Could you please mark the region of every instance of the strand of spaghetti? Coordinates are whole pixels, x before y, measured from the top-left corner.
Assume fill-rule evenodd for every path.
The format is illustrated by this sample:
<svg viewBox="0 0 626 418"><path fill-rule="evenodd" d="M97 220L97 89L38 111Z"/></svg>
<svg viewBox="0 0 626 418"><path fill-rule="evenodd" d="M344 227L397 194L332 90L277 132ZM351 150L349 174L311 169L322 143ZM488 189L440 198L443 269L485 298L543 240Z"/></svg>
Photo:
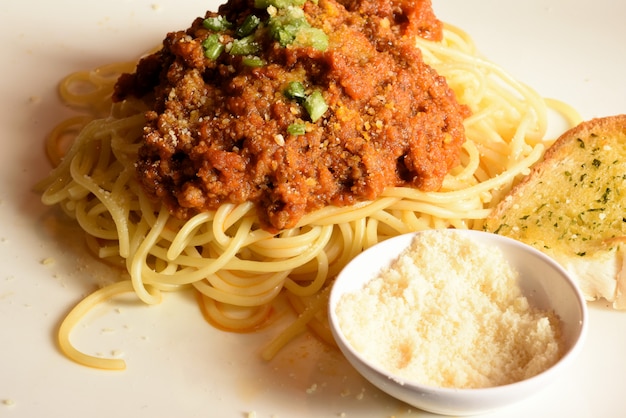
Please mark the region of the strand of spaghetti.
<svg viewBox="0 0 626 418"><path fill-rule="evenodd" d="M270 273L261 273L253 274L230 271L228 270L222 270L215 274L224 285L213 286L222 290L230 289L232 291L244 290L247 295L252 295L266 293L277 286L281 286L290 273L290 270ZM212 285L215 282L211 281Z"/></svg>
<svg viewBox="0 0 626 418"><path fill-rule="evenodd" d="M89 123L85 126L72 145L66 155L58 166L54 167L49 176L44 179L35 186L36 189L43 190L42 195L42 202L47 205L53 205L69 198L67 187L73 181L69 171L69 167L73 160L74 156L82 150L86 143L88 143L102 124L102 121L98 120Z"/></svg>
<svg viewBox="0 0 626 418"><path fill-rule="evenodd" d="M166 255L166 257L174 259L184 252L187 253L191 250L205 246L214 241L214 238L211 224L213 219L208 219L205 223L199 225L197 229L185 236L185 234L177 234L172 238L169 232L173 229L178 228L178 223L173 223L166 233L163 233L163 238L171 243L179 242L180 247L176 249L176 244L174 244L174 250L170 251L168 247L168 253L171 255ZM213 211L206 213L210 216L213 216ZM184 223L181 228L185 227L187 223ZM253 234L254 230L250 233Z"/></svg>
<svg viewBox="0 0 626 418"><path fill-rule="evenodd" d="M279 262L278 269L266 268L257 271L281 271L280 264L285 265L285 259L295 255L301 255L299 251L294 254L286 252L292 250L288 247L284 248L282 252L280 251L284 244L267 251L267 256L262 256L254 245L245 246L246 243L244 239L239 250L246 254L248 258L259 258L255 260L251 259L247 261L264 264L271 259ZM197 252L196 247L191 246L185 247L185 252L190 254L182 254L178 256L172 261L183 266L198 268L204 268L223 252L222 248L212 244L211 242L207 242L203 248L215 248L212 255L207 253L201 254ZM317 248L320 244L316 244L314 240L320 237L320 231L319 227L314 227L306 233L307 240L299 249L305 252L311 251L311 245ZM167 247L153 246L149 252L157 258L167 259ZM233 262L237 262L238 258L233 258L225 268L234 268ZM298 263L305 262L300 258ZM272 240L277 240L280 238L269 238Z"/></svg>
<svg viewBox="0 0 626 418"><path fill-rule="evenodd" d="M100 66L90 73L90 80L97 84L111 86L115 84L122 73L126 73L131 71L136 67L136 62L132 61L127 61L125 62L118 62L108 63Z"/></svg>
<svg viewBox="0 0 626 418"><path fill-rule="evenodd" d="M475 186L479 182L477 178L477 174L481 171L480 166L476 166L471 178L457 178L453 176L447 176L443 183L441 192L443 193L453 191L463 190Z"/></svg>
<svg viewBox="0 0 626 418"><path fill-rule="evenodd" d="M86 151L90 143L98 140L111 129L117 129L120 125L124 125L130 123L127 121L103 120L94 120L86 125L74 142L66 155L58 166L54 168L50 175L36 186L36 189L41 189L45 191L42 194L42 202L49 205L56 204L70 196L74 199L81 199L87 192L83 187L72 192L72 182L78 180L74 177L72 177L70 168L74 163L75 157L80 154L83 158L87 155ZM132 122L138 118L135 116L128 119ZM144 115L138 115L141 121ZM86 168L81 175L87 172ZM95 151L91 148L92 153Z"/></svg>
<svg viewBox="0 0 626 418"><path fill-rule="evenodd" d="M329 268L328 259L325 252L321 251L316 255L317 264L316 275L313 281L311 281L307 286L302 286L290 278L285 278L284 287L293 294L300 296L310 296L318 292L326 282Z"/></svg>
<svg viewBox="0 0 626 418"><path fill-rule="evenodd" d="M103 132L102 138L95 143L99 147L98 151L93 153L94 157L94 162L87 172L91 174L100 184L107 185L112 173L118 174L119 170L117 167L117 163L113 157L111 146L112 146L111 140L114 134L113 130L105 133ZM107 169L111 167L111 171Z"/></svg>
<svg viewBox="0 0 626 418"><path fill-rule="evenodd" d="M492 154L496 158L491 158L495 164L494 172L500 172L504 170L504 165L502 158L507 156L509 149L509 143L494 129L497 129L484 120L479 120L474 125L470 125L465 128L467 137L471 139L474 143L479 151L481 161L484 165L485 160L489 158L488 154ZM490 115L489 118L495 117L495 115Z"/></svg>
<svg viewBox="0 0 626 418"><path fill-rule="evenodd" d="M330 240L324 251L329 265L328 277L332 277L336 274L333 267L339 266L337 265L343 266L356 254L352 254L351 250L354 239L354 232L352 228L352 223L344 223L336 225L333 229L333 234ZM315 268L315 263L308 263L309 268ZM304 272L304 268L297 272L299 273Z"/></svg>
<svg viewBox="0 0 626 418"><path fill-rule="evenodd" d="M81 115L69 118L57 124L47 136L45 144L46 155L54 168L60 165L67 151L63 142L68 137L75 138L78 134L93 117Z"/></svg>
<svg viewBox="0 0 626 418"><path fill-rule="evenodd" d="M315 316L319 312L326 306L331 286L326 286L323 290L317 293L312 304L298 316L296 320L293 322L265 347L262 351L262 358L266 360L272 359L281 348L298 335L305 331L307 325Z"/></svg>
<svg viewBox="0 0 626 418"><path fill-rule="evenodd" d="M280 292L283 286L278 286L270 292L264 294L252 296L244 296L227 292L217 289L212 286L205 280L191 282L191 284L196 290L205 296L220 302L232 305L244 307L250 307L259 306L270 303Z"/></svg>
<svg viewBox="0 0 626 418"><path fill-rule="evenodd" d="M486 217L490 211L481 206L479 209L475 208L466 209L460 208L447 208L423 202L411 201L402 200L394 205L393 209L398 210L403 210L427 214L448 220L453 219L480 219Z"/></svg>
<svg viewBox="0 0 626 418"><path fill-rule="evenodd" d="M155 264L154 268L158 273L160 278L162 278L175 274L175 272L179 270L180 266L176 263L169 262L162 258L155 258ZM189 283L171 283L164 281L155 280L153 285L166 285L172 287L183 287ZM145 269L144 272L150 272L155 270L149 269ZM152 282L149 280L144 280L144 282Z"/></svg>
<svg viewBox="0 0 626 418"><path fill-rule="evenodd" d="M377 220L382 223L393 229L398 234L402 234L410 232L407 226L403 224L401 220L394 216L390 213L386 211L378 211L371 214L370 217ZM401 201L394 203L394 206L401 202Z"/></svg>
<svg viewBox="0 0 626 418"><path fill-rule="evenodd" d="M85 202L85 207L86 215L94 218L101 217L105 217L109 213L108 210L104 204L93 198L91 202Z"/></svg>
<svg viewBox="0 0 626 418"><path fill-rule="evenodd" d="M463 144L463 149L467 154L467 162L460 172L453 175L447 175L442 186L444 188L448 187L446 181L453 177L456 182L465 180L475 182L475 179L473 178L473 174L479 166L480 160L480 156L478 150L476 146L473 142L467 141Z"/></svg>
<svg viewBox="0 0 626 418"><path fill-rule="evenodd" d="M116 226L117 234L119 239L120 255L125 258L129 253L128 231L127 215L124 210L124 206L119 204L117 197L104 190L90 177L85 174L85 170L78 166L79 159L75 158L70 165L70 173L75 182L90 192L101 202L106 206Z"/></svg>
<svg viewBox="0 0 626 418"><path fill-rule="evenodd" d="M510 150L509 157L507 160L507 166L514 164L522 158L526 154L525 150L529 145L526 143L527 133L534 118L532 113L527 113L521 119L510 141Z"/></svg>
<svg viewBox="0 0 626 418"><path fill-rule="evenodd" d="M294 247L302 247L307 245L312 241L311 237L316 235L316 231L319 225L305 225L299 228L293 228L283 231L279 234L269 239L261 240L249 245L257 253L262 254L265 252L269 252L268 256L271 256L271 251L282 250L288 250Z"/></svg>
<svg viewBox="0 0 626 418"><path fill-rule="evenodd" d="M382 194L386 196L392 196L399 199L392 205L389 207L396 207L401 202L406 200L444 205L466 200L475 196L473 189L479 185L475 185L470 189L466 189L454 191L440 192L424 192L417 189L412 189L401 187L390 187L384 190Z"/></svg>
<svg viewBox="0 0 626 418"><path fill-rule="evenodd" d="M81 71L70 74L60 82L58 91L64 102L73 107L87 107L97 109L95 105L103 102L107 94L110 94L110 90L107 87L93 81L90 75L94 71Z"/></svg>
<svg viewBox="0 0 626 418"><path fill-rule="evenodd" d="M307 250L319 235L320 231L319 227L312 227L307 231L305 230L299 234L285 237L278 237L258 242L249 246L250 250L259 256L268 258L283 259L294 257Z"/></svg>
<svg viewBox="0 0 626 418"><path fill-rule="evenodd" d="M354 236L351 247L350 252L353 255L349 258L351 259L359 253L364 249L363 243L366 235L367 219L362 217L361 219L357 219L352 222Z"/></svg>
<svg viewBox="0 0 626 418"><path fill-rule="evenodd" d="M119 232L114 229L102 228L89 215L86 206L89 202L85 200L78 200L74 210L74 214L77 221L83 230L88 234L97 238L112 240L116 240Z"/></svg>
<svg viewBox="0 0 626 418"><path fill-rule="evenodd" d="M255 296L265 294L272 291L277 287L283 286L283 284L289 273L289 271L279 272L260 276L261 280L250 279L247 283L239 283L235 285L224 280L224 273L220 271L219 273L215 273L206 279L214 288L225 292L236 293L245 296Z"/></svg>
<svg viewBox="0 0 626 418"><path fill-rule="evenodd" d="M231 204L222 204L215 213L215 218L212 225L213 239L212 241L217 242L224 246L228 245L230 238L225 232L241 218L248 215L253 211L254 205L252 202L245 202L237 205ZM261 229L251 230L242 243L242 247L247 246L255 242L271 238L275 234Z"/></svg>
<svg viewBox="0 0 626 418"><path fill-rule="evenodd" d="M318 252L322 251L332 235L333 225L325 225L320 227L314 227L319 229L319 235L314 243L305 251L298 256L287 259L262 261L262 262L251 260L233 259L227 268L235 270L254 271L263 272L288 270L296 268L315 258Z"/></svg>
<svg viewBox="0 0 626 418"><path fill-rule="evenodd" d="M373 201L361 202L354 205L342 207L329 206L306 215L302 217L296 228L306 225L328 225L349 222L353 220L367 217L371 213L383 209L395 202L396 198L391 197L380 198Z"/></svg>
<svg viewBox="0 0 626 418"><path fill-rule="evenodd" d="M245 238L250 232L253 222L253 218L247 217L249 218L243 218L233 238L226 242L227 246L221 254L216 259L212 259L210 265L198 270L197 275L206 277L225 267L232 259L236 258L236 255L244 244ZM218 216L216 214L216 220L219 220ZM213 231L217 230L214 226Z"/></svg>
<svg viewBox="0 0 626 418"><path fill-rule="evenodd" d="M544 100L548 106L556 111L565 118L566 121L569 126L576 126L582 122L582 118L579 112L571 106L559 100L551 98L545 98Z"/></svg>
<svg viewBox="0 0 626 418"><path fill-rule="evenodd" d="M483 191L483 190L478 183L465 189L459 190L439 192L426 192L416 189L401 187L390 187L384 190L382 194L386 196L392 196L398 199L393 205L389 205L389 207L396 207L401 200L409 200L442 205L447 205L459 202L470 200L477 196L477 191ZM486 192L491 188L485 188Z"/></svg>
<svg viewBox="0 0 626 418"><path fill-rule="evenodd" d="M140 144L137 138L141 138L143 125L143 122L133 125L129 120L129 125L122 131L113 131L110 139L112 151L115 157L115 160L122 164L125 170L135 173L135 168L134 164L140 148ZM139 123L141 119L134 121Z"/></svg>
<svg viewBox="0 0 626 418"><path fill-rule="evenodd" d="M122 206L126 207L125 208L124 212L127 218L130 211L130 207L127 203L131 200L131 196L128 196L127 186L129 182L133 181L134 177L134 172L128 169L124 169L120 172L118 172L116 176L112 178L113 182L112 187L110 187L112 195L121 196Z"/></svg>
<svg viewBox="0 0 626 418"><path fill-rule="evenodd" d="M328 219L334 216L341 217L343 216L352 209L353 211L362 210L372 202L366 201L364 202L358 202L348 208L346 207L332 206L327 206L310 213L304 215L294 229L300 228L307 225L318 225L321 220L328 223ZM340 221L335 223L341 223Z"/></svg>
<svg viewBox="0 0 626 418"><path fill-rule="evenodd" d="M194 271L207 265L207 263L211 263L213 259L209 256L198 253L195 247L185 247L185 254L178 255L175 259L171 260L167 257L167 242L164 242L165 246L155 245L150 248L150 255L154 256L155 258L170 262L179 266L180 270L178 273L183 274L187 271ZM159 273L155 272L153 277L158 277Z"/></svg>
<svg viewBox="0 0 626 418"><path fill-rule="evenodd" d="M402 211L402 219L405 224L407 224L409 228L413 231L419 231L424 230L428 228L428 224L424 217L418 217L416 213L412 211Z"/></svg>
<svg viewBox="0 0 626 418"><path fill-rule="evenodd" d="M99 113L106 113L110 107L109 99L113 85L116 81L120 74L131 71L135 64L131 62L123 63L121 62L108 64L98 67L91 71L83 71L72 73L67 76L59 83L58 90L59 94L65 103L71 106L92 109Z"/></svg>
<svg viewBox="0 0 626 418"><path fill-rule="evenodd" d="M224 221L224 231L234 225L242 218L249 215L250 213L254 211L255 206L253 202L249 201L246 201L235 206L232 210L228 211L228 212Z"/></svg>
<svg viewBox="0 0 626 418"><path fill-rule="evenodd" d="M240 315L236 317L230 316L224 313L224 311L218 306L218 302L208 297L201 296L202 306L210 321L225 329L240 331L252 330L256 328L266 321L270 314L271 308L269 304L252 308L252 313L244 317Z"/></svg>
<svg viewBox="0 0 626 418"><path fill-rule="evenodd" d="M162 290L166 289L170 291L178 289L183 289L187 287L191 284L191 280L186 280L185 272L193 271L193 269L181 269L179 264L171 262L169 262L162 258L156 257L151 257L153 260L153 265L142 264L141 271L141 281L145 284L149 284L153 287ZM151 256L152 256L152 247L149 252Z"/></svg>
<svg viewBox="0 0 626 418"><path fill-rule="evenodd" d="M215 239L215 242L219 244L224 247L228 247L230 239L232 238L226 235L226 231L228 227L226 220L231 212L236 208L236 205L232 203L225 203L221 204L215 212L213 223L213 235ZM242 204L246 209L250 209L249 205Z"/></svg>
<svg viewBox="0 0 626 418"><path fill-rule="evenodd" d="M101 245L93 236L89 234L85 234L85 239L90 249L98 258L103 259L119 258L122 260L119 256L119 245Z"/></svg>
<svg viewBox="0 0 626 418"><path fill-rule="evenodd" d="M273 272L293 269L305 263L314 258L317 253L323 249L332 233L332 226L324 227L311 227L311 239L309 245L300 253L297 256L289 258L282 257L282 254L277 252L273 254L274 259L256 260L244 260L236 258L231 259L227 266L228 269L255 272ZM205 259L205 263L198 259L197 267L202 268L208 263L213 263L212 259ZM201 278L204 272L196 273L193 278Z"/></svg>
<svg viewBox="0 0 626 418"><path fill-rule="evenodd" d="M366 249L376 244L380 241L378 230L378 225L379 221L374 218L369 218L367 219L365 236L364 237L363 248Z"/></svg>
<svg viewBox="0 0 626 418"><path fill-rule="evenodd" d="M448 23L444 21L444 38L442 42L444 44L451 48L461 50L468 54L473 55L477 55L478 53L475 44L473 40L468 33L456 26Z"/></svg>
<svg viewBox="0 0 626 418"><path fill-rule="evenodd" d="M86 200L80 200L76 202L76 217L80 219L81 209L85 212L82 216L83 220L81 223L90 223L95 227L99 227L102 234L96 235L100 238L113 240L117 239L117 229L113 219L110 215L108 208L103 203L96 199L88 201ZM127 173L121 173L116 181L113 185L111 195L118 196L118 201L125 201L126 197L121 190L115 190L123 187L126 180ZM120 205L127 218L128 210L124 205ZM127 225L127 219L123 221Z"/></svg>
<svg viewBox="0 0 626 418"><path fill-rule="evenodd" d="M339 225L333 226L330 238L321 251L324 253L329 265L329 275L331 274L330 267L335 266L346 248L346 242L345 237L342 233ZM295 267L289 277L296 282L309 282L315 278L317 274L318 263L316 259L314 259Z"/></svg>
<svg viewBox="0 0 626 418"><path fill-rule="evenodd" d="M327 321L319 320L319 314L325 312L321 309L317 316L313 317L306 325L324 342L333 347L337 347L336 343ZM304 299L295 295L287 294L287 298L290 304L296 313L300 314L307 309L307 305Z"/></svg>
<svg viewBox="0 0 626 418"><path fill-rule="evenodd" d="M67 357L80 364L87 366L101 369L120 370L125 369L126 365L125 361L121 359L114 359L97 357L86 354L78 350L71 344L70 337L71 332L84 316L97 305L102 302L110 299L119 294L133 291L133 287L129 281L122 281L103 287L84 298L73 308L63 320L58 330L57 339L61 350Z"/></svg>
<svg viewBox="0 0 626 418"><path fill-rule="evenodd" d="M189 284L209 277L219 270L228 265L240 249L245 236L249 231L252 224L252 219L248 218L244 218L235 236L230 242L227 248L216 258L205 258L206 263L194 270L188 269L176 272L175 274L162 275L148 268L144 261L138 264L133 264L135 273L132 277L140 277L151 283L155 283L160 282L174 284ZM166 207L162 207L159 216L160 219L163 213L164 220L168 216ZM147 255L148 248L147 245L145 250Z"/></svg>
<svg viewBox="0 0 626 418"><path fill-rule="evenodd" d="M166 254L167 259L172 260L176 259L190 243L195 235L195 232L203 225L214 219L214 211L208 211L206 212L200 213L187 220L172 239ZM212 232L209 240L213 236Z"/></svg>
<svg viewBox="0 0 626 418"><path fill-rule="evenodd" d="M489 119L498 108L495 103L491 103L479 110L475 111L464 120L464 128L467 130L471 129L474 125L477 125L481 123L490 123L488 119ZM490 133L495 135L489 139L493 140L495 136L497 139L499 144L506 147L506 143L495 131ZM480 136L477 136L476 140L480 140Z"/></svg>
<svg viewBox="0 0 626 418"><path fill-rule="evenodd" d="M446 62L451 63L457 63L470 62L479 67L489 70L492 74L496 75L508 85L515 88L518 91L531 91L525 85L514 78L499 66L477 55L469 54L462 50L448 48L442 44L417 37L416 43L420 49L424 49L431 52L431 57L438 55L446 58ZM437 62L431 63L437 68Z"/></svg>
<svg viewBox="0 0 626 418"><path fill-rule="evenodd" d="M140 190L135 190L138 201L139 206L136 214L138 217L138 221L134 222L137 226L145 223L148 228L156 222L156 218L163 208L163 205L159 206L153 205L150 199L145 194L140 192ZM144 236L142 235L136 234L140 240Z"/></svg>
<svg viewBox="0 0 626 418"><path fill-rule="evenodd" d="M377 226L378 240L398 235L398 231L393 228L386 222L382 221L375 217L370 218L373 219L377 220Z"/></svg>
<svg viewBox="0 0 626 418"><path fill-rule="evenodd" d="M133 252L131 256L127 258L127 269L130 275L134 290L141 300L148 304L154 304L159 302L161 297L160 291L150 293L145 283L143 271L147 264L146 259L150 248L157 240L161 231L164 227L169 217L169 214L166 208L162 207L156 220L150 227L147 234Z"/></svg>

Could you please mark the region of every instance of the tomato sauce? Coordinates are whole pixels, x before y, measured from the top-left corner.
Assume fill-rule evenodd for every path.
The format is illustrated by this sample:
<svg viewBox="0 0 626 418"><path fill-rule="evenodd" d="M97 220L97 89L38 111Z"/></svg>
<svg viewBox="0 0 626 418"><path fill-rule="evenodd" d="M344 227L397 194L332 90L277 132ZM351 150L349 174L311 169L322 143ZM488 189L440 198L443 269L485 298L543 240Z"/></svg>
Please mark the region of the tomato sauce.
<svg viewBox="0 0 626 418"><path fill-rule="evenodd" d="M439 190L446 173L457 164L464 137L463 121L470 111L459 103L444 79L425 63L413 39L418 36L438 41L442 36L442 26L427 0L322 0L300 4L305 21L298 16L275 29L271 24L280 8L273 5L257 9L253 0L232 0L202 18L197 18L187 30L168 33L159 51L141 60L133 74L124 74L117 82L113 100L122 100L133 96L145 100L150 106L137 162L137 175L148 196L165 203L173 215L183 219L226 203L255 202L262 228L275 231L295 226L304 214L328 205L350 205L359 201L376 199L387 186L408 186L427 191ZM236 31L249 23L252 14L259 23L251 34L243 36ZM283 44L295 22L301 26L291 43ZM302 96L289 95L289 87L302 86ZM228 27L216 29L206 21L230 23ZM315 95L319 100L313 111L307 106ZM247 49L245 54L233 52L236 45Z"/></svg>

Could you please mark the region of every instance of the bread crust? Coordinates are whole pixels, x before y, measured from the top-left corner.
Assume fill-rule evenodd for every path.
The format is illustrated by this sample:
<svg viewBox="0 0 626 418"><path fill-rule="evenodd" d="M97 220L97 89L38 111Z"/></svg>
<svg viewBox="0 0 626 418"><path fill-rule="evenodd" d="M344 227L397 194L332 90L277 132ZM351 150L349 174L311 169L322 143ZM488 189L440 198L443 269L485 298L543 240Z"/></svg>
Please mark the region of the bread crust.
<svg viewBox="0 0 626 418"><path fill-rule="evenodd" d="M586 227L594 233L590 237L580 238L575 251L567 245L543 240L543 230L560 228L565 236L569 231L563 227L565 220L573 220L567 200L587 197L587 189L582 195L581 188L603 183L608 178L614 181L603 169L616 169L608 164L601 165L599 161L626 161L626 114L593 119L583 122L563 133L546 151L542 160L533 166L529 174L524 178L500 201L486 220L483 229L515 238L534 246L557 260L578 282L583 293L588 300L605 299L613 304L615 309L626 309L626 215L622 215L621 208L626 207L626 170L621 172L624 177L606 187L603 204L612 209L605 212L614 217L612 227L618 225L617 234L612 230L609 238L602 229L611 219L600 218L601 222ZM538 227L537 219L545 220L536 214L542 204L550 205L550 221ZM586 175L585 184L563 181L563 173L573 173L582 179ZM589 201L578 204L592 208L598 201L598 195L589 191ZM565 196L560 201L549 194L557 194ZM533 216L534 225L523 224ZM579 223L583 222L581 217L574 220ZM591 167L597 160L598 167ZM537 206L532 212L533 203ZM623 183L623 190L618 186Z"/></svg>

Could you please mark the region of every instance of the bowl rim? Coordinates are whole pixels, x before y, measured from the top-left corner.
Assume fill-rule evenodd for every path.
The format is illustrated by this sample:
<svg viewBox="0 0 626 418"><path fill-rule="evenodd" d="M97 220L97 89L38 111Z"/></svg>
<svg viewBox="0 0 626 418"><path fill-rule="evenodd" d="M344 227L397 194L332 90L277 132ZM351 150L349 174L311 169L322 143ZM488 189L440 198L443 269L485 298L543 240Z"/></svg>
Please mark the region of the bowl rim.
<svg viewBox="0 0 626 418"><path fill-rule="evenodd" d="M358 370L355 362L359 362L377 374L404 387L444 395L466 396L471 394L488 393L496 396L500 392L508 392L514 389L522 389L530 386L535 387L543 381L551 380L556 372L573 362L582 349L588 333L588 310L585 298L573 278L564 268L548 255L529 245L517 240L501 235L479 230L459 229L438 229L447 233L458 233L473 237L482 238L493 241L500 241L527 252L544 263L561 277L571 291L580 314L579 326L573 342L564 354L552 366L529 378L518 381L496 386L475 388L459 388L443 387L425 384L418 381L397 376L365 358L351 345L341 330L335 310L336 305L342 295L351 291L344 289L340 291L335 285L337 281L344 280L349 267L365 258L372 258L372 255L381 249L401 242L406 242L405 246L397 248L396 255L410 244L415 236L425 231L410 232L385 239L364 250L350 261L337 276L329 295L328 314L331 331L340 349L348 360ZM373 270L369 277L358 281L361 287L374 278L377 272ZM379 269L388 264L392 259L385 259L380 262Z"/></svg>

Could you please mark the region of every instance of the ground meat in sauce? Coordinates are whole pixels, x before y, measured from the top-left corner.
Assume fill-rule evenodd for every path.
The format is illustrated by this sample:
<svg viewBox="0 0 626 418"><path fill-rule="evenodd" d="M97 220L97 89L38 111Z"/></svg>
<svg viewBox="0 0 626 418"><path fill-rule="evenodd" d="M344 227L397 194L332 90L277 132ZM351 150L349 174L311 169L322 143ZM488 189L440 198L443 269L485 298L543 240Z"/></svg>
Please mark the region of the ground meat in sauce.
<svg viewBox="0 0 626 418"><path fill-rule="evenodd" d="M411 186L426 191L438 190L446 173L457 164L464 137L463 120L469 113L466 107L459 105L444 79L423 62L413 40L417 36L438 40L442 35L442 26L433 13L429 0L320 0L317 4L306 2L303 7L308 21L313 27L322 28L328 36L328 48L323 51L310 47L282 46L267 36L260 37L262 66L245 65L241 56L222 54L214 60L205 57L202 42L212 33L202 26L203 18L196 19L188 30L168 33L161 50L141 60L135 73L122 76L115 87L114 100L119 101L131 96L142 98L151 105L136 166L139 180L148 195L166 204L172 214L183 219L226 203L255 202L262 228L276 230L293 227L304 214L327 205L347 205L376 198L387 186ZM289 81L299 81L310 91L319 89L329 109L313 123L301 105L285 96L284 91ZM232 0L205 17L224 15L230 22L241 23L251 12L265 20L268 12L254 8L254 0ZM288 134L288 127L294 123L306 126L305 134ZM225 31L220 39L227 42L229 32Z"/></svg>

